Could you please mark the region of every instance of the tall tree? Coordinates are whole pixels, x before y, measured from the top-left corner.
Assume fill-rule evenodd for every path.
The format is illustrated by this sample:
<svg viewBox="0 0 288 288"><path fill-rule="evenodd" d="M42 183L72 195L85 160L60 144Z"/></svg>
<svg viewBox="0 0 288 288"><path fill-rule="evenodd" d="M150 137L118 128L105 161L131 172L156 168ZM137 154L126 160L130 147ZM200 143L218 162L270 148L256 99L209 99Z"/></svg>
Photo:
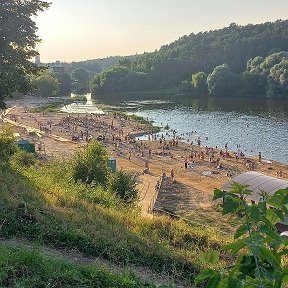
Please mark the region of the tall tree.
<svg viewBox="0 0 288 288"><path fill-rule="evenodd" d="M59 83L54 73L47 71L43 71L45 72L40 73L40 75L34 78L32 82L36 89L35 94L41 97L48 97L55 96L59 91Z"/></svg>
<svg viewBox="0 0 288 288"><path fill-rule="evenodd" d="M70 94L71 93L72 85L72 81L70 75L67 73L55 73L55 75L59 83L59 93L57 93L61 96L66 96Z"/></svg>
<svg viewBox="0 0 288 288"><path fill-rule="evenodd" d="M20 92L27 93L31 88L31 84L27 74L34 74L38 72L40 68L39 68L29 60L38 54L34 47L40 40L36 34L37 28L35 23L31 18L37 15L41 11L49 7L49 3L38 0L1 0L0 5L0 109L5 107L4 98L11 97L14 92Z"/></svg>
<svg viewBox="0 0 288 288"><path fill-rule="evenodd" d="M208 94L207 76L207 74L201 71L201 72L196 73L192 74L192 86L197 93L202 94Z"/></svg>
<svg viewBox="0 0 288 288"><path fill-rule="evenodd" d="M228 96L233 95L233 93L237 87L237 75L232 72L227 64L222 64L224 65L216 66L212 73L208 75L207 81L209 90L212 95L219 96Z"/></svg>

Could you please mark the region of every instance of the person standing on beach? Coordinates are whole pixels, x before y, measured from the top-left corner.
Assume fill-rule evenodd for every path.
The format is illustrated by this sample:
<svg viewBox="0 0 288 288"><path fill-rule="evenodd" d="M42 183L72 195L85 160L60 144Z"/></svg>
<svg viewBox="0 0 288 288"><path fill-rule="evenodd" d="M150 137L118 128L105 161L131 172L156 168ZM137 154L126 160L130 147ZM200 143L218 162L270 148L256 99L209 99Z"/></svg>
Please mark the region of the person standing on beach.
<svg viewBox="0 0 288 288"><path fill-rule="evenodd" d="M258 154L258 158L259 162L261 162L262 156L260 151Z"/></svg>
<svg viewBox="0 0 288 288"><path fill-rule="evenodd" d="M188 159L186 158L184 163L185 167L185 170L187 170L188 163Z"/></svg>
<svg viewBox="0 0 288 288"><path fill-rule="evenodd" d="M171 183L172 185L175 179L174 176L175 178L174 171L172 168L170 173L171 177Z"/></svg>

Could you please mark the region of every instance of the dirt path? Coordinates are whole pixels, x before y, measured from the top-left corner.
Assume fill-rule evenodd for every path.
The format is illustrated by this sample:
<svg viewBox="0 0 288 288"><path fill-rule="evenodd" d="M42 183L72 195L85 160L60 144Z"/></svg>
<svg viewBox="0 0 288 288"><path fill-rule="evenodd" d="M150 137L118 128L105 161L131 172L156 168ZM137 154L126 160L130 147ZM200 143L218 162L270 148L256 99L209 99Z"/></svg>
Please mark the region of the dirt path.
<svg viewBox="0 0 288 288"><path fill-rule="evenodd" d="M56 249L52 247L46 246L41 246L37 244L29 242L23 239L8 239L0 238L0 245L5 245L3 246L19 249L24 249L30 251L35 251L43 256L57 260L63 260L72 263L80 265L96 265L97 267L106 269L114 274L127 273L131 273L141 280L155 283L156 285L171 284L171 283L175 285L174 287L182 288L187 287L187 288L192 287L182 283L178 281L173 282L168 276L154 273L148 269L143 267L139 267L131 266L121 267L107 260L100 258L88 257L84 257L80 252L76 250L60 249Z"/></svg>

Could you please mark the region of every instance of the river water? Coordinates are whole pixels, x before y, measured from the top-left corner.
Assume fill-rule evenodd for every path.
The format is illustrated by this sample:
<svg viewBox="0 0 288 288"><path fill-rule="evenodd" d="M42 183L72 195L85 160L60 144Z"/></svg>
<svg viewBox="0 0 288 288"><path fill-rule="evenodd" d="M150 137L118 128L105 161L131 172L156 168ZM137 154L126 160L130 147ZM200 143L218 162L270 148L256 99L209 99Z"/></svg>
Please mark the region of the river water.
<svg viewBox="0 0 288 288"><path fill-rule="evenodd" d="M227 142L228 148L235 151L243 151L244 154L251 156L256 156L260 151L264 159L275 160L288 164L288 101L283 100L255 99L253 100L245 98L218 98L212 97L199 99L179 98L171 100L148 100L128 101L120 103L113 102L113 109L142 116L154 122L155 125L164 127L167 123L170 130L176 130L178 136L182 137L183 141L195 144L197 143L197 139L201 139L201 146L205 146L223 148ZM163 133L164 137L168 138L167 132L171 137L172 133L163 129L160 135ZM92 106L97 107L97 104L89 102L89 111L93 111ZM240 144L240 148L236 147Z"/></svg>

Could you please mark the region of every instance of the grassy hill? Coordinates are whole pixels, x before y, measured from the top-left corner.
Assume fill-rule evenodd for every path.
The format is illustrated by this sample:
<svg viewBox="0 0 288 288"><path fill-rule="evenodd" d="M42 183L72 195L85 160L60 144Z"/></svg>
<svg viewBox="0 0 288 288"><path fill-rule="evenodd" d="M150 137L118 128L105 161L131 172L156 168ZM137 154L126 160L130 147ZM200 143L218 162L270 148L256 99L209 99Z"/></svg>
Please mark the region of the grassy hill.
<svg viewBox="0 0 288 288"><path fill-rule="evenodd" d="M127 204L119 198L109 189L93 184L87 184L71 179L69 160L54 160L46 161L40 160L30 167L21 165L11 161L1 161L0 172L0 238L24 239L31 242L60 249L76 250L88 257L99 257L107 260L121 267L138 267L166 275L167 279L177 279L185 283L192 283L202 265L198 260L198 252L212 248L222 251L222 247L228 240L220 237L215 231L192 226L178 220L173 220L164 217L142 218L139 212L139 208L134 204ZM73 280L78 274L80 283L88 283L80 287L101 287L88 284L96 277L104 281L110 274L100 272L94 267L80 267L56 262L23 250L18 258L16 251L0 244L0 263L6 263L5 273L0 275L0 287L9 287L11 272L9 267L15 267L15 271L21 270L13 275L13 281L20 284L28 277L40 277L45 282L50 275L53 283L57 283L63 269L69 272ZM127 278L132 284L122 286L123 275L116 275L111 278L112 283L119 281L119 286L112 285L102 287L142 287L140 283L135 286L132 278ZM221 265L230 260L228 255L222 252ZM33 270L33 266L38 266L37 261L41 263L44 273ZM60 269L56 274L51 270L54 265ZM10 262L5 262L7 253L11 255ZM56 284L51 287L66 287ZM34 287L25 284L20 287ZM36 261L28 262L35 257Z"/></svg>

